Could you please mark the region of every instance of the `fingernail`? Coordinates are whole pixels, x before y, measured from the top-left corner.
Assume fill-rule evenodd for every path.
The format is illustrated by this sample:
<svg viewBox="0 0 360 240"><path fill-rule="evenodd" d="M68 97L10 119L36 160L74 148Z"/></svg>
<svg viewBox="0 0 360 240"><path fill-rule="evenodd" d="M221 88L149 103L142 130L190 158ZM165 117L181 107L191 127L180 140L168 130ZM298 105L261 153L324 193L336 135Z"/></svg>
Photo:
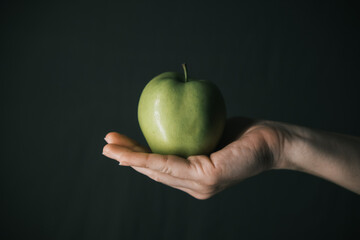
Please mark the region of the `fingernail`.
<svg viewBox="0 0 360 240"><path fill-rule="evenodd" d="M119 165L121 165L121 162L119 162Z"/></svg>
<svg viewBox="0 0 360 240"><path fill-rule="evenodd" d="M106 137L104 139L107 143Z"/></svg>

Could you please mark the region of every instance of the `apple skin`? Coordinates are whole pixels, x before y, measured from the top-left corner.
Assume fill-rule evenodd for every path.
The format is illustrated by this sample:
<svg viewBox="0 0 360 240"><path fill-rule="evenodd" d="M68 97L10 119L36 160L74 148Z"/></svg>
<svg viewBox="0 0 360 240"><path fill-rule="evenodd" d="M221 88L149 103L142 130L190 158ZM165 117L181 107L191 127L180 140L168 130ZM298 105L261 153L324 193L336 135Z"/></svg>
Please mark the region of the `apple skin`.
<svg viewBox="0 0 360 240"><path fill-rule="evenodd" d="M175 72L166 72L159 75L152 79L145 87L141 94L138 106L138 118L141 130L149 146L154 153L177 155L183 157L187 157L193 155L209 155L215 148L223 132L226 119L226 110L224 100L218 88L212 83L208 81L202 80L187 79L186 67L185 69L185 76Z"/></svg>

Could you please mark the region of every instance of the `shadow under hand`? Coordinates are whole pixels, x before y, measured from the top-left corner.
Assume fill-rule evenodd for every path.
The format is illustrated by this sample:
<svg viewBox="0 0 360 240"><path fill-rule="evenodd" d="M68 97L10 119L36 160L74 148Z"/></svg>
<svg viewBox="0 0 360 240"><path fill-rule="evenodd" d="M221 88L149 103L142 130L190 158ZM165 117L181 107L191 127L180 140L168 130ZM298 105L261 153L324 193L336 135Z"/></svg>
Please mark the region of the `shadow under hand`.
<svg viewBox="0 0 360 240"><path fill-rule="evenodd" d="M253 119L245 117L233 117L228 119L227 119L223 134L217 146L215 151L217 151L223 148L237 139L252 126L255 125L258 120Z"/></svg>

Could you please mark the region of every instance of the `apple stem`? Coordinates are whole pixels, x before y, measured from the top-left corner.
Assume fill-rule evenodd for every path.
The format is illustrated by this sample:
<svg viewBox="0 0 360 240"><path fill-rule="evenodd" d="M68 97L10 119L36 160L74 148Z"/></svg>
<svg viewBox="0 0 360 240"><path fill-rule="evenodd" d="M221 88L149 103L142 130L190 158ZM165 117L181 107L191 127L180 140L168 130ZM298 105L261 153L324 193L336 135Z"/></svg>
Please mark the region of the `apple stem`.
<svg viewBox="0 0 360 240"><path fill-rule="evenodd" d="M183 63L182 65L184 72L184 76L185 82L188 82L188 77L186 63Z"/></svg>

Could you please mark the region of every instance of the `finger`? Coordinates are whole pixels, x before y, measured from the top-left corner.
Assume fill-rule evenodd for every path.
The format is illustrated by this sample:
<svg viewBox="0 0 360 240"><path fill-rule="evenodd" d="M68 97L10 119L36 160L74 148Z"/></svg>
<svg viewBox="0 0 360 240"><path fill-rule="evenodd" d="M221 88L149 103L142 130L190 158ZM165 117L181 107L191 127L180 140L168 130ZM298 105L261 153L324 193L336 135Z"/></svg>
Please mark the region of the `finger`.
<svg viewBox="0 0 360 240"><path fill-rule="evenodd" d="M111 132L107 134L105 138L104 138L106 142L111 144L115 144L133 149L134 151L143 152L149 152L151 151L147 148L143 146L142 146L136 141L122 134L115 132Z"/></svg>
<svg viewBox="0 0 360 240"><path fill-rule="evenodd" d="M194 190L196 189L198 184L195 182L191 180L173 177L173 176L156 171L147 168L137 167L131 167L138 172L147 176L157 182L160 182L167 185L174 187L181 187L190 189Z"/></svg>
<svg viewBox="0 0 360 240"><path fill-rule="evenodd" d="M147 153L133 151L132 149L113 144L106 144L103 150L103 154L108 157L113 159L119 161L121 165L126 166L130 166L148 168L160 172L172 175L172 176L187 179L196 179L190 165L189 161L183 158L172 155L166 155Z"/></svg>
<svg viewBox="0 0 360 240"><path fill-rule="evenodd" d="M132 167L134 170L147 176L154 181L162 183L171 187L182 191L187 193L192 196L198 199L206 199L210 197L210 195L205 193L202 193L198 190L195 189L200 187L196 185L199 185L195 182L190 180L177 178L170 176L170 175L157 172L150 169L138 167Z"/></svg>

